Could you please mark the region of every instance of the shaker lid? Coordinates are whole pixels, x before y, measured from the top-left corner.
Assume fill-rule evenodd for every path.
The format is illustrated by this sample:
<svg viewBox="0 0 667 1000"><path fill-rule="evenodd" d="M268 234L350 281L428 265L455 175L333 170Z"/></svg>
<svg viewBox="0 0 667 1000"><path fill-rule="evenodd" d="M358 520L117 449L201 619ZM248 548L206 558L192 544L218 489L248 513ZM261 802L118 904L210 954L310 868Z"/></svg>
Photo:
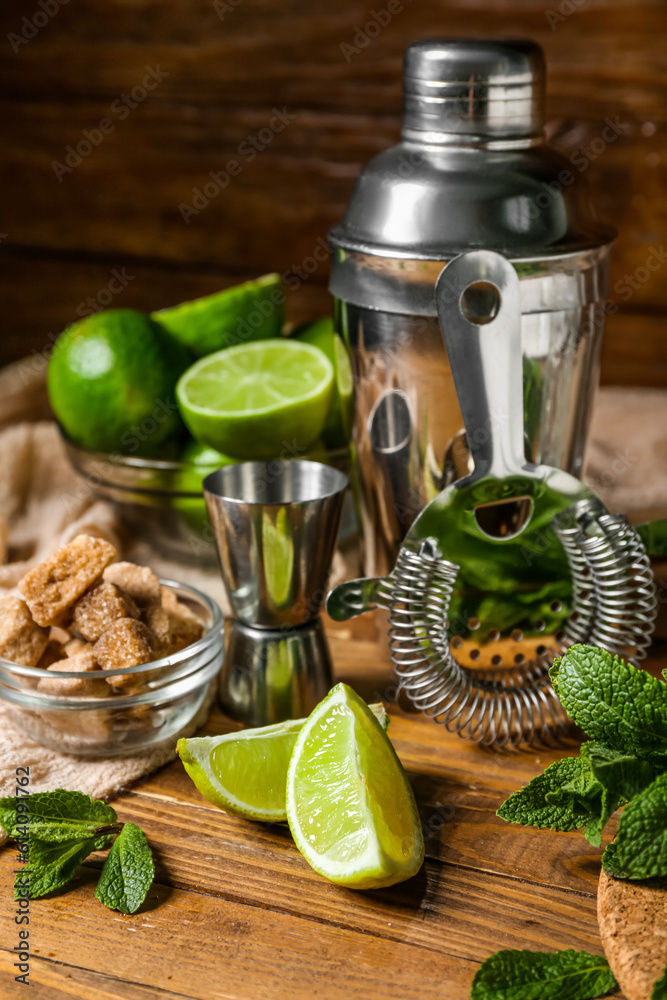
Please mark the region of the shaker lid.
<svg viewBox="0 0 667 1000"><path fill-rule="evenodd" d="M471 142L487 143L499 140L537 139L542 136L545 86L545 63L541 46L530 40L488 40L445 38L432 38L416 42L407 49L404 62L404 114L403 137L433 143L459 142L465 137Z"/></svg>
<svg viewBox="0 0 667 1000"><path fill-rule="evenodd" d="M435 39L420 40L409 47L405 55L403 141L372 159L359 175L344 218L328 235L333 249L331 291L350 302L360 298L346 263L350 254L405 260L444 261L470 249L496 250L512 260L540 260L596 250L614 240L615 232L597 222L584 175L573 163L543 142L544 60L541 47L531 40Z"/></svg>

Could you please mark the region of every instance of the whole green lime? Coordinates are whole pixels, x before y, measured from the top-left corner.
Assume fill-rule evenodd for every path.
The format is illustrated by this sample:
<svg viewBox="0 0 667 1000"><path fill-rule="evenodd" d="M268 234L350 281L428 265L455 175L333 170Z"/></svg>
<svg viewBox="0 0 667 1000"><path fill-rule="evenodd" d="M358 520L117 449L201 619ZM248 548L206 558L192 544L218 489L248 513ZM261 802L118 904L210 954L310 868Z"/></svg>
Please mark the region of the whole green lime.
<svg viewBox="0 0 667 1000"><path fill-rule="evenodd" d="M58 338L49 364L47 382L50 402L55 415L68 437L81 446L101 451L120 451L127 454L152 456L183 430L175 395L176 381L192 360L190 353L146 314L133 310L117 309L97 313L72 325Z"/></svg>

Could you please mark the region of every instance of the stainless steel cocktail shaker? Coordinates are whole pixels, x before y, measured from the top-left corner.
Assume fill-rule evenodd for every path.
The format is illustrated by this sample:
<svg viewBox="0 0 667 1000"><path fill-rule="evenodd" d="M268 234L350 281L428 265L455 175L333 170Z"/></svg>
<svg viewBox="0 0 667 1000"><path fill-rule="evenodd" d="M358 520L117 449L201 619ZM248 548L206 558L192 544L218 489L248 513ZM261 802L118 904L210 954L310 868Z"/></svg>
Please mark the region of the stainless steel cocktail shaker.
<svg viewBox="0 0 667 1000"><path fill-rule="evenodd" d="M405 55L403 141L370 162L359 177L344 219L328 234L332 250L331 291L334 297L336 326L350 351L355 379L354 475L364 540L364 572L381 577L392 569L402 540L419 511L444 486L470 471L471 464L452 375L437 317L434 285L449 260L470 249L498 250L511 260L520 278L522 318L523 403L527 458L579 474L598 372L608 274L608 252L615 232L597 223L582 175L569 161L545 145L543 137L544 61L540 46L530 41L431 39L412 44ZM492 419L503 422L508 416L498 412Z"/></svg>

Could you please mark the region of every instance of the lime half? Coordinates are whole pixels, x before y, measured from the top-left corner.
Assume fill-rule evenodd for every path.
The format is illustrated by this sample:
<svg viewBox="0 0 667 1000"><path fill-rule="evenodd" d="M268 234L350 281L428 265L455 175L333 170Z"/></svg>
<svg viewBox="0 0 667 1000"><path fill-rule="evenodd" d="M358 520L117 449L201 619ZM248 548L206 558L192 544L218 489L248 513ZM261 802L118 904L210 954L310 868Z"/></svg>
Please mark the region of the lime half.
<svg viewBox="0 0 667 1000"><path fill-rule="evenodd" d="M282 287L280 275L271 274L170 308L154 312L151 317L170 332L172 336L190 348L199 357L233 345L279 336L283 325L285 296Z"/></svg>
<svg viewBox="0 0 667 1000"><path fill-rule="evenodd" d="M291 831L298 848L312 867L332 882L357 889L378 888L402 881L417 873L424 859L423 835L414 796L402 766L386 734L361 698L348 686L339 683L311 714L298 735L290 761L287 782L287 815Z"/></svg>
<svg viewBox="0 0 667 1000"><path fill-rule="evenodd" d="M206 799L225 811L249 819L269 822L286 821L286 804L285 793L288 764L298 735L307 720L299 719L260 728L250 729L219 736L183 738L178 741L177 750L186 771L199 791ZM385 730L390 722L383 706L377 703L371 708Z"/></svg>
<svg viewBox="0 0 667 1000"><path fill-rule="evenodd" d="M333 365L316 347L289 340L275 339L230 348L199 360L184 373L177 384L177 397L183 418L194 437L227 455L240 459L268 459L294 455L306 450L320 435L325 423L332 395Z"/></svg>
<svg viewBox="0 0 667 1000"><path fill-rule="evenodd" d="M323 440L327 447L334 449L345 447L349 440L351 432L353 399L353 377L349 357L343 341L335 331L332 318L323 318L309 324L296 332L297 339L303 343L307 343L317 347L328 357L334 368L334 389L331 405L323 432Z"/></svg>

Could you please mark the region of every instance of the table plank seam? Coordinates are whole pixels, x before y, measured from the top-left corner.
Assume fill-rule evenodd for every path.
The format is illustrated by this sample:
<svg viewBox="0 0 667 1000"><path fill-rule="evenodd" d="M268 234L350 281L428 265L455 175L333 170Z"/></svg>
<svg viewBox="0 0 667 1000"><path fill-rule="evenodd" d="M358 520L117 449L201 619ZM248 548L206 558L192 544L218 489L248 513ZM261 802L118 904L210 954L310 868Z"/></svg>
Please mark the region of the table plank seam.
<svg viewBox="0 0 667 1000"><path fill-rule="evenodd" d="M90 968L46 956L33 952L31 956L31 961L35 960L47 964L52 967L70 968L93 974L111 982L121 984L128 984L152 991L159 995L178 1000L193 1000L185 994L179 993L150 984L145 984L133 979L122 978ZM10 952L0 946L0 955L5 955L9 960L16 957Z"/></svg>
<svg viewBox="0 0 667 1000"><path fill-rule="evenodd" d="M247 906L253 909L306 921L311 924L319 925L399 945L405 942L403 938L394 934L381 933L376 929L364 929L344 921L320 918L311 914L305 914L295 910L265 904L258 900L249 900L236 895L219 891L201 890L183 883L174 883L156 878L154 883L163 887L223 901L241 906ZM411 946L435 954L448 956L453 959L468 961L477 964L471 959L463 959L459 954L433 948L427 945L412 942ZM568 896L580 896L593 900L593 894L580 893L554 886L547 885L541 887ZM522 879L513 879L509 876L497 875L496 877L511 884L520 881L528 890L536 884ZM82 867L98 871L102 868L102 862L88 861L83 863ZM426 919L427 909L423 907L420 911L422 919ZM465 866L451 865L449 867L470 870ZM486 872L483 874L495 876L497 874Z"/></svg>

